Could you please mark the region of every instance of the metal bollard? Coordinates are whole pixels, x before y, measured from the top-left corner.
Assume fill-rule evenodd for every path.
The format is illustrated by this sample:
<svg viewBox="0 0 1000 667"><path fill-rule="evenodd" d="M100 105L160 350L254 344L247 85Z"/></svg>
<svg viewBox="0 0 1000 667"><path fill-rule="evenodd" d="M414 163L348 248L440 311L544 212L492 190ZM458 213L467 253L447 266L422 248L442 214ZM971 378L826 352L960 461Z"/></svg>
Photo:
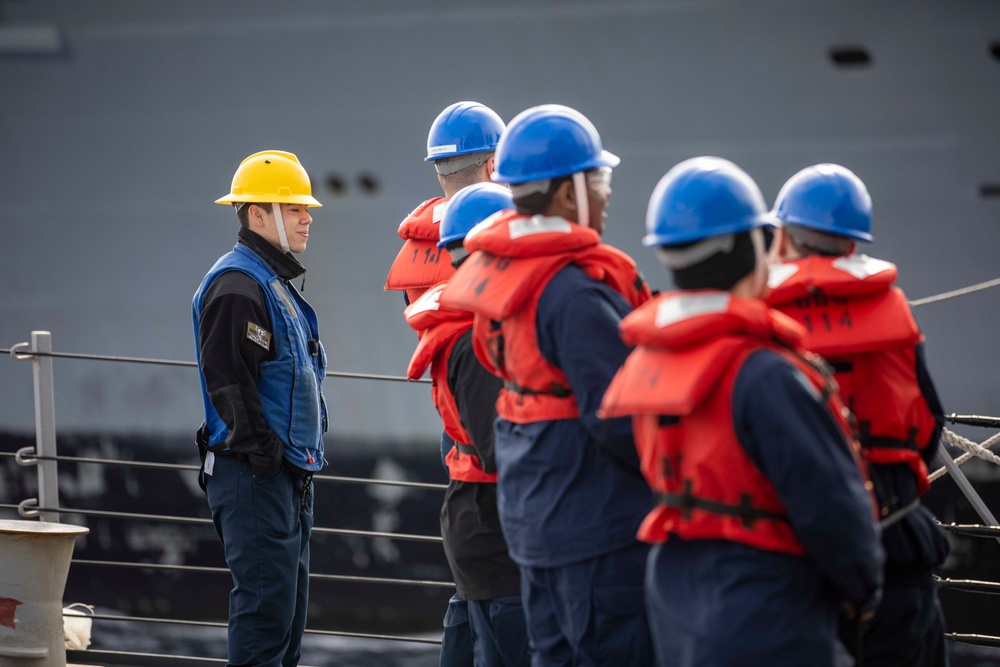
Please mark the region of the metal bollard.
<svg viewBox="0 0 1000 667"><path fill-rule="evenodd" d="M88 528L67 524L20 520L1 520L0 525L0 665L40 667L66 667L66 659L62 599L76 537L89 533Z"/></svg>

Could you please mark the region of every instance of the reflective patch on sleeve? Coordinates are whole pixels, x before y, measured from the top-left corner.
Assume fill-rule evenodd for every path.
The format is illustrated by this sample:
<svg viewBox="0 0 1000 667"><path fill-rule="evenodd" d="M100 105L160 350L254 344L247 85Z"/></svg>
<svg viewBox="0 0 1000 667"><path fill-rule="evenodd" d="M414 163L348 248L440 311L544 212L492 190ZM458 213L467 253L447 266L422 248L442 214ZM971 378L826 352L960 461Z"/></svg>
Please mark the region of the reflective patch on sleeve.
<svg viewBox="0 0 1000 667"><path fill-rule="evenodd" d="M266 350L270 350L270 343L272 334L258 325L252 322L248 322L247 327L247 338L252 342L260 346Z"/></svg>
<svg viewBox="0 0 1000 667"><path fill-rule="evenodd" d="M297 311L291 299L278 277L269 282L274 291L284 303L291 317L293 318L297 317Z"/></svg>

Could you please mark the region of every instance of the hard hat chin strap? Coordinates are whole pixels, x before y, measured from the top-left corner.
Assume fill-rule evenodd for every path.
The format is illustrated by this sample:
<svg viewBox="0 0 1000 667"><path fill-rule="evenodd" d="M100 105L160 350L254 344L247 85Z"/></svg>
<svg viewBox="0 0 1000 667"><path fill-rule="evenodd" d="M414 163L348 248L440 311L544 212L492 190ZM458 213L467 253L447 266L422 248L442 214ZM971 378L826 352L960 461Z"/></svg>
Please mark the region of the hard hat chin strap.
<svg viewBox="0 0 1000 667"><path fill-rule="evenodd" d="M577 172L572 174L572 180L574 187L574 193L577 205L577 223L585 227L590 227L589 213L589 209L586 180L583 172Z"/></svg>
<svg viewBox="0 0 1000 667"><path fill-rule="evenodd" d="M282 251L288 253L290 250L283 221L280 203L272 203L272 209L279 239Z"/></svg>
<svg viewBox="0 0 1000 667"><path fill-rule="evenodd" d="M749 234L754 249L755 259L755 263L753 272L752 289L755 295L761 295L757 298L764 298L768 291L769 266L767 250L765 246L764 236L762 228L758 227L750 230Z"/></svg>

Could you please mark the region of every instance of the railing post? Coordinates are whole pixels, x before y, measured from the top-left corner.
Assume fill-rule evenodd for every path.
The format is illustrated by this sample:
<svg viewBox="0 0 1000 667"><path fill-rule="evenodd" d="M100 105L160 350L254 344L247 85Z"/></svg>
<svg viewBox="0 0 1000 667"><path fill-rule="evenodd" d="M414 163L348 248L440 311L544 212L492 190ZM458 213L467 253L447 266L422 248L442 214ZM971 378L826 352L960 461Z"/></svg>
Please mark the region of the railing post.
<svg viewBox="0 0 1000 667"><path fill-rule="evenodd" d="M36 451L39 456L57 456L54 398L53 357L34 355L32 359L33 364L35 411ZM40 507L58 508L59 504L57 460L39 460L38 465L38 490ZM52 352L51 333L46 331L33 331L31 335L31 352ZM59 512L43 511L40 515L41 520L56 523L60 521Z"/></svg>

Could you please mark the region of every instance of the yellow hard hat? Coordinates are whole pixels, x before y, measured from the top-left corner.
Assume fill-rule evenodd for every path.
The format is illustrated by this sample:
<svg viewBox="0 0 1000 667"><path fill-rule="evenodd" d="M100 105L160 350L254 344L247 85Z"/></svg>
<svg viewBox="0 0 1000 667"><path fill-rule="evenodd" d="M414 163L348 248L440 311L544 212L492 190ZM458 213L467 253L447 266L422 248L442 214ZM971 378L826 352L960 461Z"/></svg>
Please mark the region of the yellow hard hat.
<svg viewBox="0 0 1000 667"><path fill-rule="evenodd" d="M271 150L258 152L244 159L238 168L232 180L231 192L214 203L221 204L233 204L243 202L301 204L310 207L319 207L323 205L312 197L310 178L293 153Z"/></svg>

